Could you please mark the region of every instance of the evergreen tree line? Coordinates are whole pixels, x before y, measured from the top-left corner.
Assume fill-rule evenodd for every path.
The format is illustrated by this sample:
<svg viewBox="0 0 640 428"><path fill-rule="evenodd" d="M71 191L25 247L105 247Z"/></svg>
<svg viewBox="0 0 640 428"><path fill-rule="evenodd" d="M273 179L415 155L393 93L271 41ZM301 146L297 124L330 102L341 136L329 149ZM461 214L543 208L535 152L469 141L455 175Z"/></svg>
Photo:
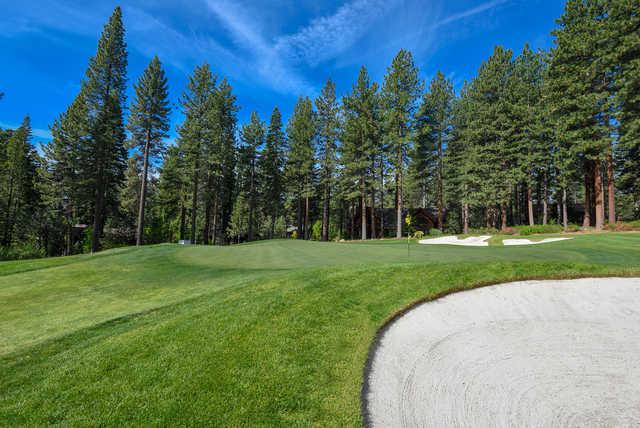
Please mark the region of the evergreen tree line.
<svg viewBox="0 0 640 428"><path fill-rule="evenodd" d="M195 68L179 101L184 120L178 127L177 144L167 145L170 108L168 82L159 59L155 57L134 84L134 98L127 109L127 51L120 7L116 9L105 26L76 98L51 126L53 138L40 155L30 143L31 130L28 116L17 130L0 130L0 237L3 257L71 254L114 246L184 240L205 244L219 244L294 236L300 239L366 239L387 236L401 237L413 227L404 223L408 212L421 219L413 228L466 233L478 227L505 229L509 226L576 222L598 230L619 220L640 217L640 20L637 0L569 0L553 34L556 43L550 51L535 51L526 45L517 55L500 45L456 95L452 82L439 71L426 86L409 51L401 50L392 61L381 83L374 82L363 66L350 91L340 99L330 79L315 100L300 96L286 125L277 106L266 124L255 111L247 124L237 127L237 100L227 79L218 77L206 63Z"/></svg>

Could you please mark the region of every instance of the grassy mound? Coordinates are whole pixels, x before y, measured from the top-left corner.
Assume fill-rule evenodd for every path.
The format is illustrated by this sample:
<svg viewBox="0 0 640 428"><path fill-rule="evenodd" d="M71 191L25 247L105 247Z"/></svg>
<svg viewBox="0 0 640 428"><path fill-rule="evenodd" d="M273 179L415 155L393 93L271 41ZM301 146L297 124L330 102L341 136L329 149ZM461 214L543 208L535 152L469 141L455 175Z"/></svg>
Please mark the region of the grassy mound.
<svg viewBox="0 0 640 428"><path fill-rule="evenodd" d="M432 298L448 291L490 283L529 278L605 275L640 275L640 234L577 235L573 240L536 247L492 247L484 249L412 245L408 256L406 240L348 244L277 241L230 247L183 247L170 245L115 250L92 256L0 263L0 401L0 425L39 425L43 424L106 425L137 424L152 425L316 425L351 426L361 424L359 401L363 367L369 346L378 328L392 315L416 300Z"/></svg>

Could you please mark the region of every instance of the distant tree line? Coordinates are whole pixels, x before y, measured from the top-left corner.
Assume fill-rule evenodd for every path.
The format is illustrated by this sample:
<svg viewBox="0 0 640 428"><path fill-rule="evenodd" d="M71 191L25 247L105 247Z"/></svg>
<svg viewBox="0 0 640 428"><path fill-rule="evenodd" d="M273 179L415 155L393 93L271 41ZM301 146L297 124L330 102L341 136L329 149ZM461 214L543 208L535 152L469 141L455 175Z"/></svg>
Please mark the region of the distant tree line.
<svg viewBox="0 0 640 428"><path fill-rule="evenodd" d="M456 95L452 82L439 71L426 86L409 51L399 51L380 84L373 81L363 66L351 90L340 99L330 79L315 100L300 96L286 125L277 106L266 124L255 111L247 124L237 127L238 104L228 79L217 76L206 63L195 68L179 101L185 119L178 127L176 144L167 144L170 110L168 81L157 56L134 84L135 99L127 106L127 51L120 7L116 9L105 26L76 98L51 126L53 138L39 154L31 144L31 128L28 116L17 130L0 130L0 238L3 258L39 255L66 255L120 245L184 241L205 244L218 244L286 237L321 240L402 237L408 230L403 219L414 210L431 219L430 227L456 234L480 227L504 229L514 225L580 222L599 231L608 223L640 217L640 9L636 0L569 0L553 34L555 43L550 51L533 51L527 44L518 55L500 45Z"/></svg>

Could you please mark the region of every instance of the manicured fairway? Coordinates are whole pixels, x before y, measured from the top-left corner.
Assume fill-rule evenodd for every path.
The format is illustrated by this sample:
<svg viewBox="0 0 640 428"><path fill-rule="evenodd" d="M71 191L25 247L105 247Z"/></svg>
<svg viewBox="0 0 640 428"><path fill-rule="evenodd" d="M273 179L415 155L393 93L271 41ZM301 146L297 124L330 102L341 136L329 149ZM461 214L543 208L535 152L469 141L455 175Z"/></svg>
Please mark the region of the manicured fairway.
<svg viewBox="0 0 640 428"><path fill-rule="evenodd" d="M334 244L292 241L275 241L228 247L184 247L172 245L114 250L97 255L33 261L0 263L0 425L74 424L105 425L137 424L168 425L180 424L353 426L361 424L360 397L363 367L372 338L387 318L416 300L431 298L451 290L516 279L600 275L640 275L640 234L577 235L573 240L539 246L474 248L412 245L408 256L406 241L390 241Z"/></svg>

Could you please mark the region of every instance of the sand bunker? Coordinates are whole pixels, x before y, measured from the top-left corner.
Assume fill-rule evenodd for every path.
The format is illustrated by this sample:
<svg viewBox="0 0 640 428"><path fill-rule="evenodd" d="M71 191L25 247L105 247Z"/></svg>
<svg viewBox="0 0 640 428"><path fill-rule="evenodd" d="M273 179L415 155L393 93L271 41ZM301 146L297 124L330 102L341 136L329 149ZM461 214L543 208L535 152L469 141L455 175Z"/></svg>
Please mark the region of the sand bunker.
<svg viewBox="0 0 640 428"><path fill-rule="evenodd" d="M498 285L458 293L418 306L393 322L385 329L371 355L363 392L363 408L367 425L379 427L419 426L457 427L568 426L640 426L640 279L616 279L610 278L561 281L535 281Z"/></svg>
<svg viewBox="0 0 640 428"><path fill-rule="evenodd" d="M528 239L503 239L503 245L507 246L524 245L533 245L542 244L560 241L569 240L573 238L559 237L557 238L547 238L542 240L536 241L532 241Z"/></svg>
<svg viewBox="0 0 640 428"><path fill-rule="evenodd" d="M470 237L461 239L456 236L443 236L443 237L419 240L419 244L430 245L452 245L481 247L485 247L489 246L488 240L492 236L486 236ZM535 245L567 240L572 239L573 238L560 237L556 238L548 238L537 241L533 241L529 239L504 239L502 244L506 246L529 245Z"/></svg>
<svg viewBox="0 0 640 428"><path fill-rule="evenodd" d="M419 241L420 244L431 245L450 245L473 246L486 246L490 245L486 241L492 237L490 236L468 237L469 238L460 239L456 236L445 236L437 238L425 239Z"/></svg>

